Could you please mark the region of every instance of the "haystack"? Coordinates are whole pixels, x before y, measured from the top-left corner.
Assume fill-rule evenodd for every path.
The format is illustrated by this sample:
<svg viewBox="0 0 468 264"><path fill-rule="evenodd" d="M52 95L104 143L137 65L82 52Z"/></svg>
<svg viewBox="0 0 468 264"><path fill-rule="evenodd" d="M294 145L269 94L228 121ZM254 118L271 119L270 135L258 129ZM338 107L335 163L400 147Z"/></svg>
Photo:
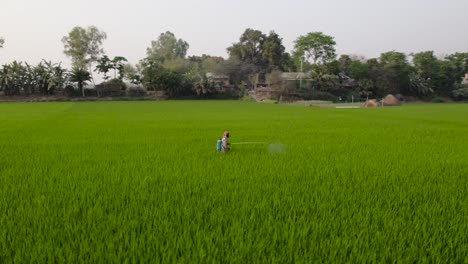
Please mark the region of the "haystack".
<svg viewBox="0 0 468 264"><path fill-rule="evenodd" d="M378 107L378 103L377 100L373 99L369 100L364 103L364 107Z"/></svg>
<svg viewBox="0 0 468 264"><path fill-rule="evenodd" d="M400 105L400 101L393 95L390 94L386 96L382 101L383 106L398 106Z"/></svg>

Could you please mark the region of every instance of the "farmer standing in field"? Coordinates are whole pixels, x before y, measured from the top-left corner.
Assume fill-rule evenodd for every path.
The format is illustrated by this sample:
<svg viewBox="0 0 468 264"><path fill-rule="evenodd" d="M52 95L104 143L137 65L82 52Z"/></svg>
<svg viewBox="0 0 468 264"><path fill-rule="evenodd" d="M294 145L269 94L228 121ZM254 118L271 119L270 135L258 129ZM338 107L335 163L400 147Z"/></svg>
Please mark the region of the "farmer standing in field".
<svg viewBox="0 0 468 264"><path fill-rule="evenodd" d="M229 135L230 135L229 131L225 131L222 138L222 148L221 152L225 153L226 152L229 150L230 146L229 142L228 141Z"/></svg>

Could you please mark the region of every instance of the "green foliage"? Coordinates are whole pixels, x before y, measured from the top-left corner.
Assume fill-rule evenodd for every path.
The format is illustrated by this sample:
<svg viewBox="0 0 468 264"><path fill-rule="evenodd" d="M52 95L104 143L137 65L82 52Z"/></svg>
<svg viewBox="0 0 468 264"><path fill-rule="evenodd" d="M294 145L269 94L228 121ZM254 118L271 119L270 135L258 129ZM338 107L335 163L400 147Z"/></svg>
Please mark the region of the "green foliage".
<svg viewBox="0 0 468 264"><path fill-rule="evenodd" d="M412 263L464 263L468 254L467 241L468 188L466 159L468 147L466 137L468 104L408 105L396 108L364 109L323 109L281 105L225 101L143 102L97 102L38 104L0 104L1 137L0 218L0 262L39 263L123 263L127 262L156 263ZM214 144L227 127L231 132L231 152L226 155L217 154ZM266 145L234 145L242 142L271 142Z"/></svg>
<svg viewBox="0 0 468 264"><path fill-rule="evenodd" d="M206 73L211 72L215 72L219 64L223 62L224 58L222 57L212 56L204 54L201 56L191 56L187 59L192 63L192 66L196 66L203 70Z"/></svg>
<svg viewBox="0 0 468 264"><path fill-rule="evenodd" d="M424 79L428 80L428 79L432 80L436 78L439 73L439 61L435 56L433 51L425 51L423 52L417 53L413 55L413 63L415 67L416 71L416 73Z"/></svg>
<svg viewBox="0 0 468 264"><path fill-rule="evenodd" d="M184 74L190 71L193 65L190 60L185 59L181 58L175 58L177 59L169 60L165 60L163 64L162 65L164 68L181 74Z"/></svg>
<svg viewBox="0 0 468 264"><path fill-rule="evenodd" d="M468 100L468 87L464 87L466 88L461 88L453 91L453 97L457 100Z"/></svg>
<svg viewBox="0 0 468 264"><path fill-rule="evenodd" d="M63 37L62 41L64 45L64 54L72 58L72 64L73 68L83 69L87 68L90 64L98 59L99 55L105 53L101 46L103 42L107 37L106 33L100 30L94 26L90 26L86 28L79 27L75 27L70 31L68 35Z"/></svg>
<svg viewBox="0 0 468 264"><path fill-rule="evenodd" d="M365 79L369 77L369 66L365 63L364 63L360 61L354 60L350 62L346 72L349 76L350 77L356 80L360 80Z"/></svg>
<svg viewBox="0 0 468 264"><path fill-rule="evenodd" d="M76 89L75 88L74 86L69 84L70 85L66 85L64 89L64 94L69 97L80 96L81 96L81 91Z"/></svg>
<svg viewBox="0 0 468 264"><path fill-rule="evenodd" d="M250 86L255 84L250 80L255 77L259 81L264 81L266 74L273 72L271 71L279 70L283 71L295 68L289 54L285 52L285 48L282 43L282 38L276 33L272 31L267 35L258 30L247 28L240 37L239 42L235 43L227 49L231 61L226 64L238 64L239 71L241 72L240 76L236 76L230 80L234 83L239 83L239 80L245 80ZM226 71L220 70L222 74L233 76L228 69L230 65L223 65Z"/></svg>
<svg viewBox="0 0 468 264"><path fill-rule="evenodd" d="M173 60L178 58L185 59L189 46L189 44L185 41L181 39L177 39L173 33L169 31L164 32L166 33L161 33L157 40L151 42L151 47L147 48L147 57L152 60L157 61L161 63L165 62L167 60Z"/></svg>
<svg viewBox="0 0 468 264"><path fill-rule="evenodd" d="M328 92L319 91L315 91L315 92L308 94L304 95L302 98L302 99L307 100L316 100L325 101L338 102L339 100L338 96Z"/></svg>
<svg viewBox="0 0 468 264"><path fill-rule="evenodd" d="M96 71L97 71L104 74L103 80L107 80L111 77L106 75L112 68L111 60L110 59L107 55L103 55L102 57L97 60L97 64L95 70Z"/></svg>
<svg viewBox="0 0 468 264"><path fill-rule="evenodd" d="M446 99L442 97L437 96L431 99L432 104L433 103L443 103L447 102L447 99Z"/></svg>
<svg viewBox="0 0 468 264"><path fill-rule="evenodd" d="M332 61L336 58L335 47L336 43L333 37L325 35L321 32L312 32L302 36L298 37L295 42L294 49L294 53L297 59L301 59L305 61L310 60L314 64L324 64Z"/></svg>
<svg viewBox="0 0 468 264"><path fill-rule="evenodd" d="M127 90L127 95L133 97L142 97L147 95L147 90L140 86L129 86Z"/></svg>
<svg viewBox="0 0 468 264"><path fill-rule="evenodd" d="M291 91L287 88L289 88L285 81L281 78L282 72L278 71L274 71L272 72L266 76L266 78L268 85L272 91L273 91L276 96L275 100L278 101L283 97L289 95Z"/></svg>
<svg viewBox="0 0 468 264"><path fill-rule="evenodd" d="M27 69L21 62L13 61L12 63L7 65L3 65L2 70L0 76L0 90L4 91L4 95L20 95L21 89L25 86L26 82L26 73Z"/></svg>
<svg viewBox="0 0 468 264"><path fill-rule="evenodd" d="M360 79L358 82L358 89L359 95L365 98L369 98L370 97L374 94L375 88L375 86L372 80L368 79Z"/></svg>
<svg viewBox="0 0 468 264"><path fill-rule="evenodd" d="M69 81L73 83L77 83L78 87L82 94L82 96L85 96L84 86L89 80L90 82L92 78L90 72L87 71L87 70L79 68L74 68L70 73L69 77Z"/></svg>
<svg viewBox="0 0 468 264"><path fill-rule="evenodd" d="M124 79L128 80L129 81L133 84L137 85L141 84L141 74L139 70L137 68L130 64L124 64L123 69L123 73Z"/></svg>
<svg viewBox="0 0 468 264"><path fill-rule="evenodd" d="M66 74L65 69L62 68L60 64L55 64L51 62L44 61L40 62L36 67L25 63L15 61L11 63L4 65L0 71L0 90L4 91L5 95L19 95L23 93L24 95L37 94L48 95L52 94L57 90L62 89L66 82Z"/></svg>
<svg viewBox="0 0 468 264"><path fill-rule="evenodd" d="M262 46L265 41L266 37L261 31L248 28L244 32L241 36L238 43L233 44L232 46L227 48L227 50L230 56L237 59L242 62L262 67L264 62L262 53L263 51Z"/></svg>
<svg viewBox="0 0 468 264"><path fill-rule="evenodd" d="M0 36L0 48L3 48L3 46L5 42L4 38L1 38Z"/></svg>
<svg viewBox="0 0 468 264"><path fill-rule="evenodd" d="M434 91L431 87L430 81L420 76L413 73L414 74L410 74L410 88L411 94L414 94L421 97L426 96L434 92Z"/></svg>
<svg viewBox="0 0 468 264"><path fill-rule="evenodd" d="M406 94L410 93L411 87L410 80L409 76L411 72L411 68L408 62L405 54L400 52L390 51L391 52L382 53L379 59L379 61L384 70L383 74L380 78L380 83L386 91L391 94L396 94L401 93Z"/></svg>
<svg viewBox="0 0 468 264"><path fill-rule="evenodd" d="M66 69L62 68L60 64L55 64L49 61L42 61L41 63L32 69L33 73L33 77L31 82L33 89L33 93L40 93L45 95L49 94L53 94L57 90L62 89L66 82ZM28 65L27 65L28 69L32 68Z"/></svg>
<svg viewBox="0 0 468 264"><path fill-rule="evenodd" d="M156 61L149 59L147 59L141 62L142 68L142 83L146 89L151 90L161 90L166 92L168 96L172 98L183 95L192 94L192 84L190 80L186 75L178 73L163 67Z"/></svg>
<svg viewBox="0 0 468 264"><path fill-rule="evenodd" d="M118 78L114 78L116 79L111 79L97 85L96 86L94 90L97 92L96 96L121 96L125 95L125 91L127 87L123 80Z"/></svg>
<svg viewBox="0 0 468 264"><path fill-rule="evenodd" d="M123 57L119 56L114 57L111 61L107 55L103 55L102 57L97 60L97 63L95 71L97 71L104 74L104 80L107 80L111 77L107 76L107 74L111 69L114 70L114 79L117 79L117 71L118 73L118 78L123 80L124 76L125 66L125 62L127 62L127 59Z"/></svg>
<svg viewBox="0 0 468 264"><path fill-rule="evenodd" d="M251 85L249 77L254 76L259 68L252 64L245 63L234 57L235 58L230 58L226 60L219 64L215 71L215 73L228 76L231 83L237 86L241 86L242 83L247 83Z"/></svg>
<svg viewBox="0 0 468 264"><path fill-rule="evenodd" d="M115 56L112 60L111 62L112 68L114 71L114 79L119 78L121 81L124 77L124 70L125 62L128 62L126 58L121 56ZM117 75L118 72L118 77Z"/></svg>
<svg viewBox="0 0 468 264"><path fill-rule="evenodd" d="M217 69L225 60L221 57L215 57L203 54L205 55L199 56L192 56L188 58L189 64L188 64L189 68L185 75L192 83L193 88L199 91L207 91L213 88L219 84L209 79L207 75L209 74L216 75ZM224 85L221 82L219 85L220 86Z"/></svg>

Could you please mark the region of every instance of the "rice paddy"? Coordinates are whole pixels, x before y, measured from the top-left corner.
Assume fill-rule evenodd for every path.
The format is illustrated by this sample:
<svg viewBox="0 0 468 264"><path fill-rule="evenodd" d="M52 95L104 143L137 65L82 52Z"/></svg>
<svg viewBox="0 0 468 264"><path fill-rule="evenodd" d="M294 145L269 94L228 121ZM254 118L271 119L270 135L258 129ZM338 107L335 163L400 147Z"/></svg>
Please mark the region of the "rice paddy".
<svg viewBox="0 0 468 264"><path fill-rule="evenodd" d="M216 263L409 262L433 262L468 263L468 104L422 104L373 109L333 109L227 101L165 101L161 102L104 102L0 103L0 263L76 263L139 263L143 262ZM231 152L224 154L216 152L216 142L225 130L230 130Z"/></svg>

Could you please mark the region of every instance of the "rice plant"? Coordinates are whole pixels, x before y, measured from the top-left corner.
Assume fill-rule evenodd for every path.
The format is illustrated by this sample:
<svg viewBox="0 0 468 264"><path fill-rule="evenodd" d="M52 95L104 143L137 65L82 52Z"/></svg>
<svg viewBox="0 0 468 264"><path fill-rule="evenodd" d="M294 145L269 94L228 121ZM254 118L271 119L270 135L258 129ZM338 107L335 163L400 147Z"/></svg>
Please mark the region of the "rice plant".
<svg viewBox="0 0 468 264"><path fill-rule="evenodd" d="M418 105L376 109L326 109L229 101L163 101L165 102L5 103L0 105L0 263L59 262L115 263L130 262L235 263L388 262L440 262L463 263L468 261L468 179L468 104ZM230 130L231 151L224 154L216 152L216 141L225 130Z"/></svg>

